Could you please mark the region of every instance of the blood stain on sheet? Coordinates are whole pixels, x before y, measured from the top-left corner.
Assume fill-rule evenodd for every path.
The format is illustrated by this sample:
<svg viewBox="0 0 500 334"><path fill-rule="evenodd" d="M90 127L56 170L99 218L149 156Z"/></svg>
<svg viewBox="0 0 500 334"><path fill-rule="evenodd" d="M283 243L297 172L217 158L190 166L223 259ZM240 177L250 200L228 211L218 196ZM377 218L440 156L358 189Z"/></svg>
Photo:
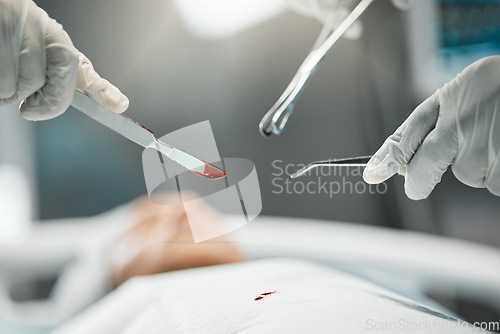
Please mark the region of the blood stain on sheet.
<svg viewBox="0 0 500 334"><path fill-rule="evenodd" d="M260 295L265 296L276 293L276 289L275 291L271 292L262 293L262 294Z"/></svg>
<svg viewBox="0 0 500 334"><path fill-rule="evenodd" d="M271 292L269 292L261 293L258 297L253 300L257 301L263 299L264 297L269 295L277 293L277 291L275 290Z"/></svg>

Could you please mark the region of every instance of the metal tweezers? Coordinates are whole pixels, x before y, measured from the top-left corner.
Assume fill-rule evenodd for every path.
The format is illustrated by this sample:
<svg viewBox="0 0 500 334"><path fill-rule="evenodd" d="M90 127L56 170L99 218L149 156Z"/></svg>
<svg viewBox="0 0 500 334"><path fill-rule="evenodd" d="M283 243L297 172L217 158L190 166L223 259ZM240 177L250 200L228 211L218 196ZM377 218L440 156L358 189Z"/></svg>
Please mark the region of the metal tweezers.
<svg viewBox="0 0 500 334"><path fill-rule="evenodd" d="M286 89L278 100L265 115L262 119L259 125L259 130L263 136L267 137L273 134L279 135L284 131L288 120L299 98L304 87L318 66L332 47L359 17L374 0L361 0L351 13L332 32L332 24L336 23L335 19L333 20L329 17L313 48L301 65ZM332 8L331 13L341 12ZM331 32L331 35L323 36Z"/></svg>
<svg viewBox="0 0 500 334"><path fill-rule="evenodd" d="M314 168L321 167L365 167L368 162L372 156L364 156L360 157L342 159L319 161L314 162L304 167L291 175L290 174L290 178L294 179L301 176L305 174Z"/></svg>

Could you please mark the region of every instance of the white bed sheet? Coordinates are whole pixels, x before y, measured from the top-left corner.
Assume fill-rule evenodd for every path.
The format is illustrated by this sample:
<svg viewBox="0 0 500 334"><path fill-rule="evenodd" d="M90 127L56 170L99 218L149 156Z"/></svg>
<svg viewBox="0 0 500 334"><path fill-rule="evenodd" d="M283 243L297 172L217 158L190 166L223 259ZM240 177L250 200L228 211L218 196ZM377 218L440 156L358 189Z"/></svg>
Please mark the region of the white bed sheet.
<svg viewBox="0 0 500 334"><path fill-rule="evenodd" d="M403 297L356 277L303 261L286 259L268 259L239 264L195 269L132 279L92 307L54 332L58 334L104 334L122 333L126 334L207 333L363 333L385 332L376 329L389 326L396 328L391 332L418 333L479 333L471 327L456 323L457 319ZM264 292L277 292L256 300Z"/></svg>

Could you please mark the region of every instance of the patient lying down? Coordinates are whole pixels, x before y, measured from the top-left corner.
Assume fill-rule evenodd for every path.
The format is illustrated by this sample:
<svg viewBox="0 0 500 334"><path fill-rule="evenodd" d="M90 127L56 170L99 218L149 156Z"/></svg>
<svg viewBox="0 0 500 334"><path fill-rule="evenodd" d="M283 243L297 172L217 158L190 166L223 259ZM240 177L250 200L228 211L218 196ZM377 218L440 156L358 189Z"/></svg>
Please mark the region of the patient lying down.
<svg viewBox="0 0 500 334"><path fill-rule="evenodd" d="M124 217L134 217L121 232L112 227L115 234L103 238L101 250L94 253L100 255L102 272L100 281L109 283L109 289L93 289L91 284L84 289L87 295L93 290L96 297L115 287L108 295L55 330L54 334L100 334L229 333L358 333L391 332L448 334L477 333L452 316L418 303L366 281L338 271L302 261L286 259L272 259L244 262L239 250L224 237L197 244L193 243L185 211L180 207L162 207L140 199ZM197 211L207 225L214 224L220 219L208 206L201 204ZM82 286L74 286L65 294L73 296ZM76 269L65 274L66 280L80 271ZM414 324L426 324L425 328L414 328ZM108 217L116 223L117 215L113 214ZM204 267L190 270L178 270L195 267ZM216 264L229 264L221 266L207 267Z"/></svg>
<svg viewBox="0 0 500 334"><path fill-rule="evenodd" d="M244 261L240 251L223 236L200 243L194 243L186 213L182 206L165 206L152 203L148 198L142 198L94 218L89 224L93 224L92 233L83 244L78 256L64 270L52 291L50 301L44 305L44 323L57 324L80 312L132 277L162 273L184 269ZM200 220L209 227L218 223L220 215L207 205L198 201L196 205L190 207L190 217ZM17 313L27 314L20 308Z"/></svg>
<svg viewBox="0 0 500 334"><path fill-rule="evenodd" d="M239 262L244 260L238 249L223 236L201 243L194 243L186 212L182 206L161 206L144 199L138 203L138 210L140 217L136 223L115 242L109 255L109 267L111 284L115 287L132 277L142 275L149 275L183 269ZM217 224L220 217L215 211L199 201L195 210L190 209L190 214L196 214L208 226Z"/></svg>

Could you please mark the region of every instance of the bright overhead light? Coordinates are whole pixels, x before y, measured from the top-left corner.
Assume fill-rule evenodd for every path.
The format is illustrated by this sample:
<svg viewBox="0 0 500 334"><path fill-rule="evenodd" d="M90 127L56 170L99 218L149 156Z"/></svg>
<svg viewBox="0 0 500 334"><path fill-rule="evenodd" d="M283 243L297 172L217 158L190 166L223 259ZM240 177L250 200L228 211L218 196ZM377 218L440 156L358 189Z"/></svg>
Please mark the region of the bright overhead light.
<svg viewBox="0 0 500 334"><path fill-rule="evenodd" d="M182 17L186 24L192 32L199 36L207 38L221 38L230 36L275 17L282 13L285 9L280 0L174 0L175 3Z"/></svg>

